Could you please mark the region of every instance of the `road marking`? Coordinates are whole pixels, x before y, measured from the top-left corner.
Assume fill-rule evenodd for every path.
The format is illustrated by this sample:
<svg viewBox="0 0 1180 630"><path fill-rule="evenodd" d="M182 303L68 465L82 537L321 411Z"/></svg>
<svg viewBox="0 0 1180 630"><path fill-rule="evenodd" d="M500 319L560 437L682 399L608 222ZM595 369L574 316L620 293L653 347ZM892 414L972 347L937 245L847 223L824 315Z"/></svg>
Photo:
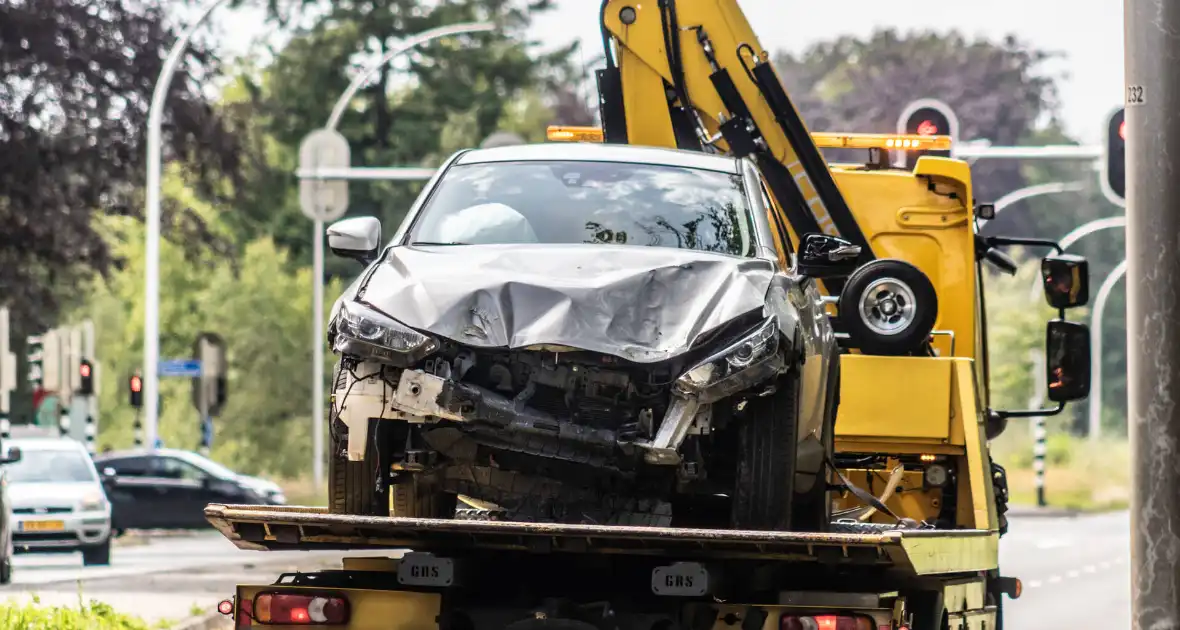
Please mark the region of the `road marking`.
<svg viewBox="0 0 1180 630"><path fill-rule="evenodd" d="M1094 565L1086 565L1083 570L1087 573L1096 573L1097 569Z"/></svg>
<svg viewBox="0 0 1180 630"><path fill-rule="evenodd" d="M1039 581L1030 581L1024 585L1028 587L1029 588L1038 588L1043 584Z"/></svg>
<svg viewBox="0 0 1180 630"><path fill-rule="evenodd" d="M1061 576L1057 575L1052 575L1047 581L1051 584L1060 582L1062 580Z"/></svg>
<svg viewBox="0 0 1180 630"><path fill-rule="evenodd" d="M1080 573L1080 572L1076 570L1072 570L1068 572L1067 577L1071 578L1075 578L1079 577Z"/></svg>
<svg viewBox="0 0 1180 630"><path fill-rule="evenodd" d="M1111 568L1111 563L1107 561L1102 561L1099 565L1101 569L1106 570L1110 568Z"/></svg>

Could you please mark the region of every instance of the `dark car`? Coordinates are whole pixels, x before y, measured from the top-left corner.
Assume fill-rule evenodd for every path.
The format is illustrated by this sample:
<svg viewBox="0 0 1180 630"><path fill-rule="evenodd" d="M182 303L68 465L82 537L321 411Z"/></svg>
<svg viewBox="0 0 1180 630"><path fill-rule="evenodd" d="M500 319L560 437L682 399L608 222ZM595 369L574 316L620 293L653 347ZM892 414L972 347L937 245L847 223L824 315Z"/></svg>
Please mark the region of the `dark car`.
<svg viewBox="0 0 1180 630"><path fill-rule="evenodd" d="M113 509L113 528L119 532L131 529L196 529L210 526L204 515L204 507L210 503L281 505L287 502L281 489L272 482L240 474L194 452L171 449L138 449L125 451L113 451L94 456L95 464L102 474Z"/></svg>
<svg viewBox="0 0 1180 630"><path fill-rule="evenodd" d="M327 339L341 359L333 389L329 470L331 510L356 514L382 514L447 518L453 513L456 494L493 502L515 519L666 526L676 514L721 515L720 526L763 529L815 528L826 522L826 486L819 473L832 444L839 348L815 280L855 270L859 249L827 235L807 234L797 263L787 228L777 218L756 167L748 161L700 153L617 145L551 144L472 150L454 155L422 193L392 241L382 249L377 219L362 216L332 225L327 234L332 252L362 261L368 267L334 305Z"/></svg>

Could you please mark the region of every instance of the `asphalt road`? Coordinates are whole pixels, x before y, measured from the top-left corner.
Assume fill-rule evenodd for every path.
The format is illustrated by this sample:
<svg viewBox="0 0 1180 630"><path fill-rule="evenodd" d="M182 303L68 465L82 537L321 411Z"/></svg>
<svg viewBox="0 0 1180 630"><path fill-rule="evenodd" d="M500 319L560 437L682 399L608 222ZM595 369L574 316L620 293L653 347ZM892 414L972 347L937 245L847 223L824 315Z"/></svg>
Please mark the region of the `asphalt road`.
<svg viewBox="0 0 1180 630"><path fill-rule="evenodd" d="M1078 628L1101 628L1105 630L1129 630L1131 609L1129 515L1125 512L1073 517L1011 517L1009 532L1000 540L1001 573L1022 579L1024 592L1019 600L1004 600L1005 630L1074 630Z"/></svg>
<svg viewBox="0 0 1180 630"><path fill-rule="evenodd" d="M77 605L79 598L102 601L124 612L138 614L149 621L185 619L201 608L207 609L233 594L234 585L243 582L271 583L283 571L338 566L342 554L338 552L262 552L240 550L218 533L212 530L192 535L151 538L138 544L119 546L112 550L112 564L105 567L84 567L79 553L17 555L14 564L13 583L0 588L0 599L30 600L35 595L42 603L54 605Z"/></svg>
<svg viewBox="0 0 1180 630"><path fill-rule="evenodd" d="M150 620L186 618L196 608L208 608L232 594L234 585L241 582L270 583L284 570L338 566L341 552L253 552L240 550L212 530L198 535L152 539L143 544L115 548L110 567L82 567L80 554L17 556L13 584L0 588L0 598L29 599L34 593L47 604L77 604L79 596L101 600L123 611L139 614ZM1001 540L1001 566L1004 574L1020 578L1026 587L1020 600L1005 600L1005 630L1071 630L1092 627L1114 630L1130 629L1129 545L1127 512L1077 517L1012 516L1009 533Z"/></svg>

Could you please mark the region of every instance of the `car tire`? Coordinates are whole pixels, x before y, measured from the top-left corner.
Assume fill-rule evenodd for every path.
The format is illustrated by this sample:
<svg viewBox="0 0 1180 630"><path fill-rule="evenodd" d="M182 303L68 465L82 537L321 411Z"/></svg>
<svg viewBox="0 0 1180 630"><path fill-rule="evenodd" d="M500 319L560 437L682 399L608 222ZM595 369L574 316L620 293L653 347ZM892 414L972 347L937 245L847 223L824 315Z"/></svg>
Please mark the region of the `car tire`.
<svg viewBox="0 0 1180 630"><path fill-rule="evenodd" d="M330 512L336 514L375 516L388 516L390 512L389 493L386 475L379 491L377 483L380 465L375 442L380 443L383 424L381 420L369 420L369 435L374 438L367 441L364 459L360 461L350 461L347 456L347 433L339 430L332 432L330 441L331 455L329 462L329 502Z"/></svg>
<svg viewBox="0 0 1180 630"><path fill-rule="evenodd" d="M111 546L111 540L109 536L106 540L99 544L82 548L83 562L84 566L105 566L110 564Z"/></svg>
<svg viewBox="0 0 1180 630"><path fill-rule="evenodd" d="M445 493L429 487L423 487L417 475L409 474L406 479L395 482L391 487L392 505L390 515L395 517L416 518L453 519L456 513L458 498L456 494Z"/></svg>
<svg viewBox="0 0 1180 630"><path fill-rule="evenodd" d="M840 295L838 314L839 323L848 334L853 346L870 355L901 356L918 351L927 341L938 316L937 294L931 280L920 270L909 262L893 259L878 259L859 268L849 276Z"/></svg>
<svg viewBox="0 0 1180 630"><path fill-rule="evenodd" d="M738 424L736 473L731 505L731 527L744 530L785 531L790 529L794 494L794 482L797 447L797 396L798 380L791 374L781 379L773 394L748 401L745 416Z"/></svg>
<svg viewBox="0 0 1180 630"><path fill-rule="evenodd" d="M0 561L0 584L10 584L12 580L13 568L11 555Z"/></svg>

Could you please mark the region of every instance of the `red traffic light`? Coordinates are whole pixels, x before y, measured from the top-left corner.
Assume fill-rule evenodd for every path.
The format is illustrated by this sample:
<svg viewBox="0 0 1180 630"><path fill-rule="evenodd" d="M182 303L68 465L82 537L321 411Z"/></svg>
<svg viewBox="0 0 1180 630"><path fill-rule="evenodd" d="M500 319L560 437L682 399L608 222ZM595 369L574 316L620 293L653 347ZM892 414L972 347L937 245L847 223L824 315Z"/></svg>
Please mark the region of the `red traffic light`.
<svg viewBox="0 0 1180 630"><path fill-rule="evenodd" d="M918 135L929 136L938 135L939 131L939 125L934 121L927 119L921 121L918 125L916 130Z"/></svg>
<svg viewBox="0 0 1180 630"><path fill-rule="evenodd" d="M137 393L142 391L142 381L141 377L137 376L131 376L130 383L131 391Z"/></svg>
<svg viewBox="0 0 1180 630"><path fill-rule="evenodd" d="M82 363L80 367L80 374L82 378L87 378L91 376L91 367L89 363Z"/></svg>
<svg viewBox="0 0 1180 630"><path fill-rule="evenodd" d="M1120 123L1118 132L1121 139L1125 141L1126 139L1126 124L1125 120Z"/></svg>

